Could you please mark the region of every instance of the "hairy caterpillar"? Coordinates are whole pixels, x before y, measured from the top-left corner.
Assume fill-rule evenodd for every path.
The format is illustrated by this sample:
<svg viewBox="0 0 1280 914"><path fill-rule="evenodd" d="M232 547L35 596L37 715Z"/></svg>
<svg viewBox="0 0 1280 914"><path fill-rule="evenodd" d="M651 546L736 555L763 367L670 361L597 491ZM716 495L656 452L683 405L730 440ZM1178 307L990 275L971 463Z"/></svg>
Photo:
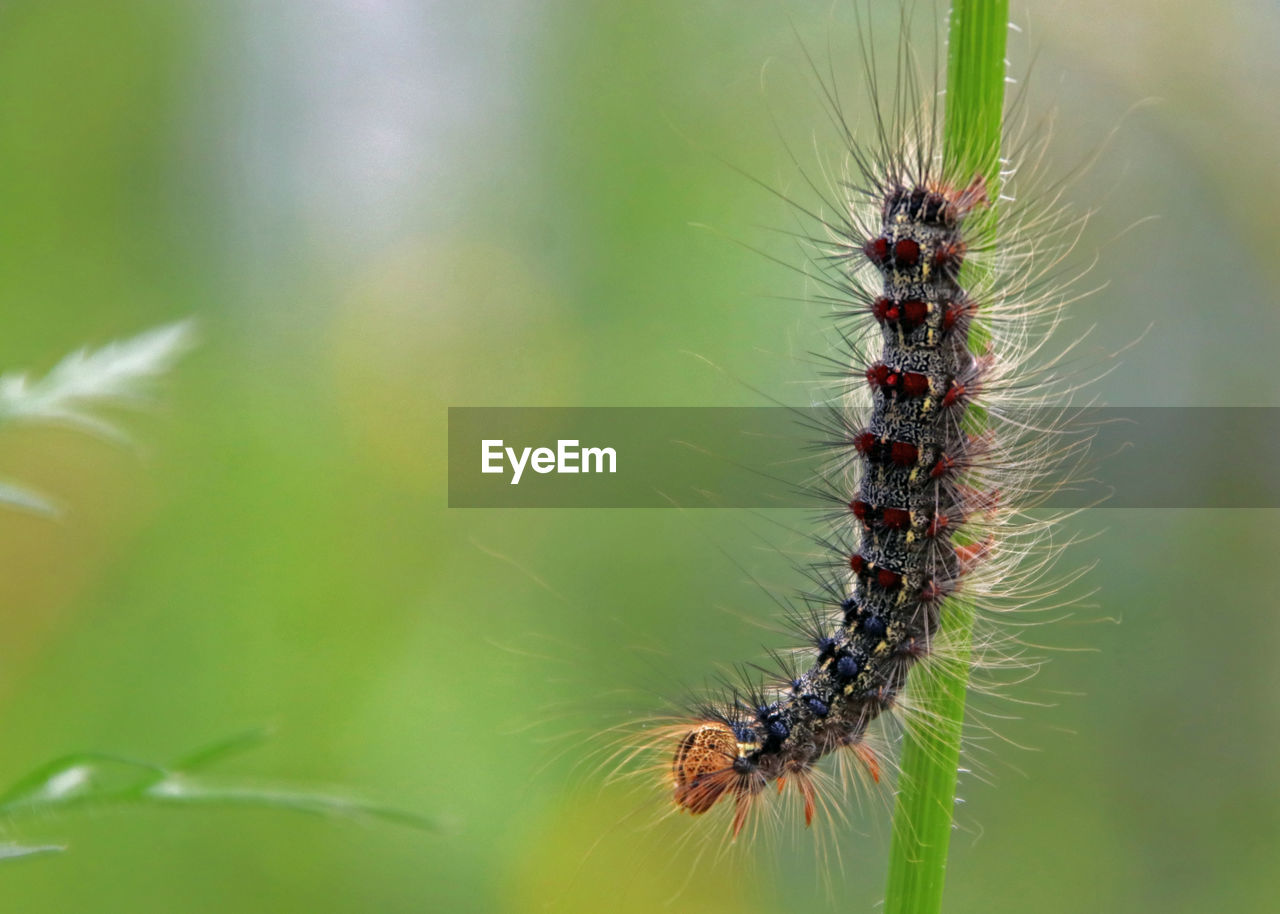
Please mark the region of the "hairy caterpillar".
<svg viewBox="0 0 1280 914"><path fill-rule="evenodd" d="M878 99L873 50L864 35L863 51L873 114L869 139L847 122L834 87L819 76L832 120L846 148L842 175L818 211L800 207L821 229L808 236L826 299L838 308L839 354L833 358L846 393L819 433L831 459L816 489L839 510L826 512L829 529L814 538L823 554L805 572L815 586L793 605L804 643L763 679L748 678L696 706L688 719L662 727L651 742L675 809L697 815L729 807L731 835L737 837L770 787L794 786L808 825L820 804L818 766L827 756L848 755L878 781L881 763L867 732L883 714L907 704L927 727L929 710L911 699L913 668L935 666L946 651L947 620L962 600L987 613L1037 604L1058 590L1050 572L1062 546L1052 540L1057 518L1030 514L1078 468L1089 443L1059 410L1077 387L1061 370L1074 342L1056 355L1046 348L1066 302L1060 268L1084 221L1064 208L1056 185L1045 185L1039 174L1047 133L1020 118L1020 96L1011 102L998 183L944 152L938 90L926 95L908 49L899 59L895 95ZM999 634L983 634L979 662L1001 664L1014 655Z"/></svg>

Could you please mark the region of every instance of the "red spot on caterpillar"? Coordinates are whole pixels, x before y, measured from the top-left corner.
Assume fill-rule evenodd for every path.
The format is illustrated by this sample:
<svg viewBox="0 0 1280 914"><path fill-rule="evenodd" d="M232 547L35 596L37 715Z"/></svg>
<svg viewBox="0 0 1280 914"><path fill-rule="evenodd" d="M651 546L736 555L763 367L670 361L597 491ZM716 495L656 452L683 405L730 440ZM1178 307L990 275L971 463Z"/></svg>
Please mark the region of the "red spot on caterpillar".
<svg viewBox="0 0 1280 914"><path fill-rule="evenodd" d="M901 584L901 575L891 570L882 568L877 570L876 575L876 583L883 589L887 590L894 589Z"/></svg>
<svg viewBox="0 0 1280 914"><path fill-rule="evenodd" d="M906 266L913 266L918 262L920 253L920 248L918 243L912 239L902 239L896 242L893 249L894 257L898 264Z"/></svg>
<svg viewBox="0 0 1280 914"><path fill-rule="evenodd" d="M885 508L882 513L881 521L886 528L893 530L903 530L910 526L910 512L900 508Z"/></svg>
<svg viewBox="0 0 1280 914"><path fill-rule="evenodd" d="M961 399L965 394L966 390L965 385L952 379L942 401L944 406L949 406L953 405Z"/></svg>
<svg viewBox="0 0 1280 914"><path fill-rule="evenodd" d="M905 329L911 330L923 324L929 312L929 303L916 299L899 302L887 297L882 297L875 300L872 306L872 312L878 322L882 323L894 323L900 321Z"/></svg>
<svg viewBox="0 0 1280 914"><path fill-rule="evenodd" d="M882 265L888 260L889 252L889 247L887 239L883 237L878 237L866 243L863 249L867 257L874 263L878 265Z"/></svg>
<svg viewBox="0 0 1280 914"><path fill-rule="evenodd" d="M940 600L945 596L945 591L935 580L929 580L922 588L919 594L919 598L922 603L929 604L935 603Z"/></svg>
<svg viewBox="0 0 1280 914"><path fill-rule="evenodd" d="M951 304L954 313L952 320L953 325L959 324L973 315L977 310L977 306L974 302L965 300Z"/></svg>
<svg viewBox="0 0 1280 914"><path fill-rule="evenodd" d="M850 509L856 518L865 522L868 514L868 504L864 501L858 500L850 501Z"/></svg>
<svg viewBox="0 0 1280 914"><path fill-rule="evenodd" d="M852 570L855 574L860 575L863 573L865 566L865 560L860 554L856 553L850 557L849 563Z"/></svg>
<svg viewBox="0 0 1280 914"><path fill-rule="evenodd" d="M945 269L952 266L958 267L963 260L965 251L965 245L957 240L940 244L934 254L934 263L940 269Z"/></svg>
<svg viewBox="0 0 1280 914"><path fill-rule="evenodd" d="M960 306L950 302L946 304L943 314L943 318L942 325L944 330L948 331L952 329L961 315L962 310Z"/></svg>
<svg viewBox="0 0 1280 914"><path fill-rule="evenodd" d="M854 440L854 445L857 451L862 454L868 454L872 452L877 443L876 437L871 431L866 431L859 434Z"/></svg>
<svg viewBox="0 0 1280 914"><path fill-rule="evenodd" d="M940 456L931 471L930 476L933 478L938 478L949 472L955 465L953 460L945 454Z"/></svg>
<svg viewBox="0 0 1280 914"><path fill-rule="evenodd" d="M897 466L906 467L915 465L918 459L918 450L917 446L908 442L892 442L889 449L891 462Z"/></svg>
<svg viewBox="0 0 1280 914"><path fill-rule="evenodd" d="M910 396L923 396L929 392L929 378L926 374L914 372L908 372L902 375L901 385L903 392Z"/></svg>
<svg viewBox="0 0 1280 914"><path fill-rule="evenodd" d="M929 392L930 386L929 375L918 372L898 372L883 363L876 363L867 369L866 376L871 387L901 392L908 396L924 396Z"/></svg>
<svg viewBox="0 0 1280 914"><path fill-rule="evenodd" d="M946 514L937 514L932 518L927 530L928 537L935 537L944 529L948 527L949 520Z"/></svg>

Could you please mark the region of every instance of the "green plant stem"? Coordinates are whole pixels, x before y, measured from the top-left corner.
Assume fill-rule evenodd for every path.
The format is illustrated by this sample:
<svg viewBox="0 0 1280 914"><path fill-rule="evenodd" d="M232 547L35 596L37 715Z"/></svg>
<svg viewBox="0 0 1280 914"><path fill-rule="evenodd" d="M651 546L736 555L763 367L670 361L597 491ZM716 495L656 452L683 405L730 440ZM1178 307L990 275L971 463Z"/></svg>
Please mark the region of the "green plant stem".
<svg viewBox="0 0 1280 914"><path fill-rule="evenodd" d="M919 670L918 696L929 717L907 731L904 742L895 808L893 836L884 914L933 914L941 909L955 800L974 617L973 603L956 599L947 605L941 624L949 650L946 660L938 659L925 676ZM944 129L944 175L963 186L977 175L986 180L989 200L996 201L1003 106L1008 0L953 0L948 43L947 87ZM994 230L994 211L988 208L977 225L966 227L979 235Z"/></svg>

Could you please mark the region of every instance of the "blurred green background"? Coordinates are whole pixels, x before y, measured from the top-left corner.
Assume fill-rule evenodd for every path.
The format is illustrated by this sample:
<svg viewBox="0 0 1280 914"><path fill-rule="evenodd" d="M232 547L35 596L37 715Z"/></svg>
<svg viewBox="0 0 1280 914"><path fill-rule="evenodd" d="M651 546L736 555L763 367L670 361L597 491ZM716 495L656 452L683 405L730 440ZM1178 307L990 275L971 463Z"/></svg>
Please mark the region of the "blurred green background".
<svg viewBox="0 0 1280 914"><path fill-rule="evenodd" d="M765 394L807 403L827 321L798 276L743 245L798 263L799 254L767 227L792 227L792 213L733 169L805 195L796 165L836 154L800 44L852 79L858 68L852 5L635 2L44 0L0 6L1 367L44 370L65 352L194 315L203 343L168 380L159 407L129 422L141 454L61 431L25 430L0 436L0 473L55 495L69 510L63 521L0 515L0 783L65 752L94 749L162 760L257 723L276 727L266 747L222 767L225 774L318 787L337 785L441 819L437 834L250 810L115 810L11 823L3 838L68 844L69 852L0 868L0 908L37 912L526 911L669 910L870 910L881 895L888 830L884 792L866 799L818 849L804 832L724 857L678 837L716 827L682 818L652 829L644 799L602 783L597 734L651 712L722 667L784 643L766 627L776 613L756 581L785 594L798 583L777 548L795 537L760 514L701 511L450 511L445 504L445 409L451 405L758 405ZM1027 638L1067 651L1005 701L979 701L1012 744L986 739L965 779L948 894L950 911L1273 911L1280 877L1280 694L1275 511L1096 510L1079 520L1092 606ZM1115 136L1068 196L1096 214L1076 256L1106 288L1073 307L1073 327L1097 326L1088 355L1101 357L1149 331L1095 389L1111 405L1278 405L1280 178L1280 10L1269 0L1183 5L1081 1L1015 4L1014 73L1037 51L1031 106L1059 105L1053 160L1065 170ZM1223 461L1202 468L1206 485L1250 487Z"/></svg>

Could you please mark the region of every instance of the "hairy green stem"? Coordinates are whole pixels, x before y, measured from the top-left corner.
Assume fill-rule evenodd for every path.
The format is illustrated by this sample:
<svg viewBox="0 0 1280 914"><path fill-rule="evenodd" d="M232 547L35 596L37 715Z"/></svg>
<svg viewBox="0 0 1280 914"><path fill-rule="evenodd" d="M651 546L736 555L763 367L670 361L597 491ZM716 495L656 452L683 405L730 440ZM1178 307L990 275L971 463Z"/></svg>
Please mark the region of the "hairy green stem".
<svg viewBox="0 0 1280 914"><path fill-rule="evenodd" d="M950 649L946 660L938 659L928 671L918 670L917 694L928 718L908 729L904 742L895 808L893 836L884 914L932 914L940 911L952 828L975 609L970 601L954 600L946 607L941 626ZM977 175L985 179L989 197L994 205L997 189L1003 106L1008 0L953 0L950 17L944 133L944 174L964 184ZM988 209L973 230L980 234L994 230L993 210Z"/></svg>

